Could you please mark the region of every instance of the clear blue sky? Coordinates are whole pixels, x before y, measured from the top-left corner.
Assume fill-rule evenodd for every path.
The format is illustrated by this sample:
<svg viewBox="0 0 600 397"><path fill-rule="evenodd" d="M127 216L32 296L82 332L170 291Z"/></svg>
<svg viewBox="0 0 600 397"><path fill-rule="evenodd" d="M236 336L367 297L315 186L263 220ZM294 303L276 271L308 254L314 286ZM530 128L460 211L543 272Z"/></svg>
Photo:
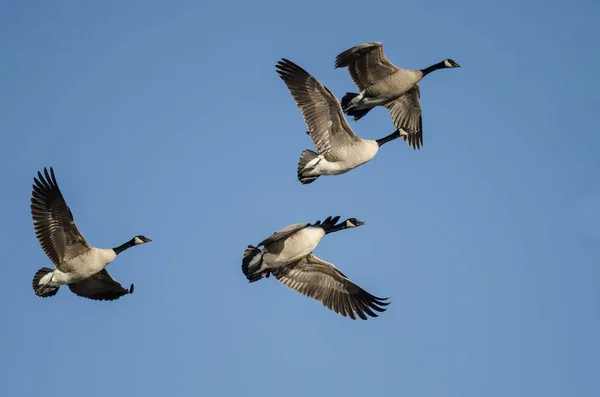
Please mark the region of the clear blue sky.
<svg viewBox="0 0 600 397"><path fill-rule="evenodd" d="M593 397L600 395L600 178L598 47L600 7L597 1L473 1L368 2L311 0L302 2L132 1L1 2L0 9L0 160L2 167L2 252L0 396L228 396ZM380 40L391 61L405 68L422 68L450 56L464 68L436 72L421 82L425 147L416 152L399 140L386 145L372 162L343 176L323 178L306 187L296 180L296 160L303 149L312 148L300 112L273 66L283 56L306 68L338 96L356 89L345 69L333 69L335 55L353 45ZM329 215L359 218L367 225L325 238L315 253L334 264L369 292L392 299L388 312L367 322L346 319L271 279L249 285L240 269L244 249L290 223L323 219ZM54 167L63 192L85 237L96 247L113 247L141 233L154 242L129 250L109 266L108 271L123 284L136 283L135 293L112 303L84 300L63 287L53 299L36 298L30 284L35 270L50 264L34 236L29 206L33 176L46 165ZM375 140L394 130L386 109L378 109L352 125L359 136Z"/></svg>

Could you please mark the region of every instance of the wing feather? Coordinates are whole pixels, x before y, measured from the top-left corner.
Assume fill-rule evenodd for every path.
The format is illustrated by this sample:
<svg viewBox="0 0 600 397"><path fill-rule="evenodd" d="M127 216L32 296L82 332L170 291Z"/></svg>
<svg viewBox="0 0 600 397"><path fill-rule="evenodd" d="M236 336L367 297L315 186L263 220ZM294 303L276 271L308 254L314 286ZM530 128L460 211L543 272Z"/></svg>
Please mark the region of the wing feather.
<svg viewBox="0 0 600 397"><path fill-rule="evenodd" d="M57 268L64 271L64 263L73 258L91 249L89 244L76 226L72 212L66 203L57 183L54 172L51 166L50 173L44 167L44 176L38 171L38 178L34 178L34 182L31 201L31 213L37 238L44 251Z"/></svg>
<svg viewBox="0 0 600 397"><path fill-rule="evenodd" d="M276 269L273 273L275 277L285 285L294 290L314 299L321 301L323 305L341 315L354 319L358 316L365 321L367 316L375 317L379 316L370 309L383 313L390 302L386 302L387 298L380 298L370 294L351 281L331 263L321 260L311 253L304 258L287 266Z"/></svg>
<svg viewBox="0 0 600 397"><path fill-rule="evenodd" d="M302 68L287 59L283 59L276 64L277 72L288 88L297 105L301 110L310 136L319 154L324 154L333 148L338 148L358 139L345 118L338 100L332 93L315 78Z"/></svg>
<svg viewBox="0 0 600 397"><path fill-rule="evenodd" d="M422 114L420 100L420 88L418 84L410 90L395 100L384 105L390 113L393 123L397 129L402 129L410 135L403 137L413 149L418 150L423 145L422 128Z"/></svg>
<svg viewBox="0 0 600 397"><path fill-rule="evenodd" d="M72 292L79 296L94 300L107 301L112 301L118 299L124 295L129 294L133 292L133 283L129 289L123 288L121 284L112 278L104 268L103 270L84 280L79 282L68 284L69 287Z"/></svg>
<svg viewBox="0 0 600 397"><path fill-rule="evenodd" d="M341 53L336 57L335 68L347 67L352 79L361 92L373 84L393 74L400 69L388 60L383 51L383 46L381 42L374 42L357 45Z"/></svg>

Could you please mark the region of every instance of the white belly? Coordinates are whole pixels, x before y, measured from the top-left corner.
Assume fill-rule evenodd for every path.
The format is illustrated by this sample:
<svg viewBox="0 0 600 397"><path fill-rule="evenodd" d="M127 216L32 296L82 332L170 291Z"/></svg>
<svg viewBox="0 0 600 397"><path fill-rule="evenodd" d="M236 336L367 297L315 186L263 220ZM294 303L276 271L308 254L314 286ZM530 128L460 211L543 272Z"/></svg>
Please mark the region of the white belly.
<svg viewBox="0 0 600 397"><path fill-rule="evenodd" d="M80 281L87 278L103 269L116 258L115 252L111 249L100 249L94 247L89 251L70 260L65 264L65 268L71 271L66 272L56 269L53 276L53 281L62 284L68 284L74 282Z"/></svg>
<svg viewBox="0 0 600 397"><path fill-rule="evenodd" d="M336 149L325 155L320 155L321 161L318 162L313 170L302 172L306 176L329 175L337 175L345 173L355 168L364 164L372 159L378 151L379 147L376 141L367 140L363 140L358 144Z"/></svg>
<svg viewBox="0 0 600 397"><path fill-rule="evenodd" d="M307 255L314 250L320 241L325 235L325 231L319 227L309 227L299 231L284 241L284 248L279 252L272 253L266 250L263 257L263 263L262 268L275 268L287 265L300 259Z"/></svg>
<svg viewBox="0 0 600 397"><path fill-rule="evenodd" d="M44 277L50 276L52 281L48 283L51 285L55 285L56 286L74 283L85 279L90 276L83 273L77 272L71 272L67 273L63 272L58 269L53 270L55 271ZM40 285L46 283L46 279L45 281L44 278L40 281Z"/></svg>

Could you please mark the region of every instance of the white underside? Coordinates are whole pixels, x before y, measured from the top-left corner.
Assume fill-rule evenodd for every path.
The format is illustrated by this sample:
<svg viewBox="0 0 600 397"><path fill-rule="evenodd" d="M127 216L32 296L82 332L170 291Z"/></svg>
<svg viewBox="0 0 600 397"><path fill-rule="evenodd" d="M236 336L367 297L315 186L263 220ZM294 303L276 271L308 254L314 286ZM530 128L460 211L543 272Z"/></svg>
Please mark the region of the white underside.
<svg viewBox="0 0 600 397"><path fill-rule="evenodd" d="M341 159L337 161L328 161L324 155L320 155L316 158L307 163L302 172L304 176L338 175L343 174L355 168L364 164L374 158L379 149L377 142L370 140L362 140L359 142L344 148L333 149L336 153L336 158Z"/></svg>
<svg viewBox="0 0 600 397"><path fill-rule="evenodd" d="M92 247L92 249L83 254L69 260L61 267L71 269L73 269L69 272L63 272L57 268L52 272L47 274L41 278L39 284L42 285L57 286L74 283L88 278L103 269L117 257L113 249L103 249Z"/></svg>
<svg viewBox="0 0 600 397"><path fill-rule="evenodd" d="M382 106L389 102L397 97L382 96L378 97L364 98L364 91L359 96L355 97L351 102L352 108L357 110L368 109L372 108L376 106Z"/></svg>
<svg viewBox="0 0 600 397"><path fill-rule="evenodd" d="M294 262L304 257L314 250L320 241L325 235L325 231L320 227L308 227L299 231L286 239L282 243L284 248L277 253L269 252L267 248L264 248L261 253L255 256L249 265L252 266L260 261L262 256L262 264L260 270L282 267Z"/></svg>

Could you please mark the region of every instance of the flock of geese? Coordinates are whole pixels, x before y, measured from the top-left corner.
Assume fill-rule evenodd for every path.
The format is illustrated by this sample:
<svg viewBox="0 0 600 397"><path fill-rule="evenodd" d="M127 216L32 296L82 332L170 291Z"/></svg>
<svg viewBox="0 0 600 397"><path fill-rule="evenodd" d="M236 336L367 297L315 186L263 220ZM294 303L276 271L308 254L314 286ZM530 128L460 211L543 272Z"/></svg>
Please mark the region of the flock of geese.
<svg viewBox="0 0 600 397"><path fill-rule="evenodd" d="M321 176L343 174L372 160L382 145L400 137L416 151L423 145L422 117L419 82L428 74L439 69L461 67L450 58L420 70L403 69L392 64L384 54L381 42L359 44L336 56L335 68L347 67L360 93L346 93L341 101L312 75L290 60L282 59L276 64L276 71L287 87L303 115L309 135L317 151L303 150L298 163L297 178L303 184L310 184ZM312 253L323 237L331 233L360 226L365 223L351 217L338 223L340 216L329 217L322 221L299 223L287 226L268 237L255 246L249 245L242 258L242 272L251 283L271 275L293 290L320 301L328 308L345 317L366 319L386 310L389 300L372 295L353 282L332 264L317 257ZM106 268L118 255L129 248L153 241L141 234L114 248L97 248L89 244L76 225L72 214L59 188L52 166L39 173L34 181L31 203L31 212L36 236L42 248L54 265L54 269L43 267L35 273L32 284L35 294L40 297L54 296L62 285L66 285L76 295L95 300L115 300L134 291L134 285L125 288L110 276ZM383 138L375 140L362 139L355 134L344 115L352 116L355 121L361 119L375 106L383 106L389 111L396 130Z"/></svg>

